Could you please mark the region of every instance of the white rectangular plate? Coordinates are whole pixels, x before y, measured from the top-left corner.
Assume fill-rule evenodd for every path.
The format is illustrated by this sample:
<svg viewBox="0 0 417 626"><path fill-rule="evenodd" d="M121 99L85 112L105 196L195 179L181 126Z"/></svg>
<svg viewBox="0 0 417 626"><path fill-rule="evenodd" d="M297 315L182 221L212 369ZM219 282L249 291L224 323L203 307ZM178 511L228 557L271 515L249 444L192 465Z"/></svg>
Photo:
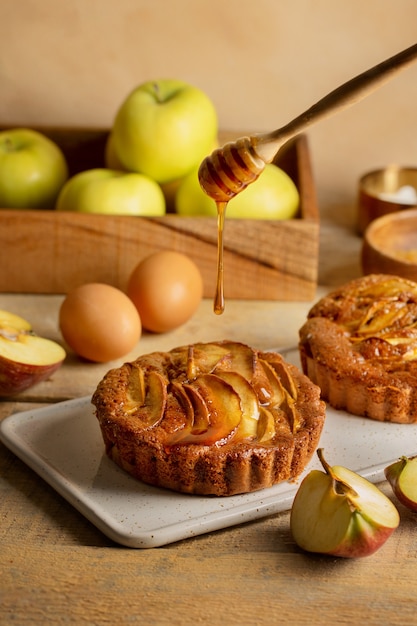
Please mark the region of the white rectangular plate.
<svg viewBox="0 0 417 626"><path fill-rule="evenodd" d="M147 486L130 477L105 456L103 443L98 423L89 396L9 416L0 424L0 437L4 444L37 473L99 529L113 541L132 548L151 548L274 514L289 509L301 479L311 469L321 467L316 454L296 483L286 483L258 492L224 498L185 495ZM384 467L403 455L417 455L417 425L399 425L373 421L328 408L326 420L320 443L330 464L345 465L373 482L384 481ZM289 362L299 365L297 350L280 351Z"/></svg>

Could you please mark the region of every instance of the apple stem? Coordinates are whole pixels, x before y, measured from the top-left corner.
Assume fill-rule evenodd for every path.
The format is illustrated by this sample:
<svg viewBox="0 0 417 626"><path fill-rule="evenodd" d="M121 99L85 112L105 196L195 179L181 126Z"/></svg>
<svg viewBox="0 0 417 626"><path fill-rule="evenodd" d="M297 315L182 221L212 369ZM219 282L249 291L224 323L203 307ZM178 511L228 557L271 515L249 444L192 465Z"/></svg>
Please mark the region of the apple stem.
<svg viewBox="0 0 417 626"><path fill-rule="evenodd" d="M330 475L332 475L331 468L329 464L327 462L324 457L324 453L322 448L318 448L317 450L317 454L322 465L325 471Z"/></svg>
<svg viewBox="0 0 417 626"><path fill-rule="evenodd" d="M15 150L15 148L12 140L7 136L6 135L5 142L4 142L7 152L14 152Z"/></svg>
<svg viewBox="0 0 417 626"><path fill-rule="evenodd" d="M163 103L171 99L172 97L172 93L170 97L165 96L165 97L162 95L160 86L156 81L153 85L154 93L155 98L158 103Z"/></svg>
<svg viewBox="0 0 417 626"><path fill-rule="evenodd" d="M348 496L350 495L354 497L358 495L356 491L348 484L335 476L331 466L327 462L324 457L324 453L322 448L317 449L317 454L322 465L326 473L332 478L334 491L339 495L343 495Z"/></svg>

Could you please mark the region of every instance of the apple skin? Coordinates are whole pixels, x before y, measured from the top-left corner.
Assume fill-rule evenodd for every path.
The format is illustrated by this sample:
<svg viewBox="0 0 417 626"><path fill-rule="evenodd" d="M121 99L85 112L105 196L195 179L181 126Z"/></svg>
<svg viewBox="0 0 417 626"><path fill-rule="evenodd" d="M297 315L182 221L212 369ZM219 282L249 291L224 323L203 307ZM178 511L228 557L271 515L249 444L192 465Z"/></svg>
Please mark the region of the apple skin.
<svg viewBox="0 0 417 626"><path fill-rule="evenodd" d="M377 551L388 539L399 524L399 514L392 502L374 485L354 472L341 466L330 467L323 458L322 450L317 451L325 471L313 470L308 473L301 483L294 499L291 511L290 524L293 537L298 546L307 551L347 558L367 557Z"/></svg>
<svg viewBox="0 0 417 626"><path fill-rule="evenodd" d="M6 397L18 394L51 377L59 368L62 364L64 357L60 361L50 365L33 365L15 362L0 355L0 397Z"/></svg>
<svg viewBox="0 0 417 626"><path fill-rule="evenodd" d="M296 186L292 180L283 170L272 164L267 164L261 176L244 190L228 202L226 213L227 219L254 219L277 220L293 219L296 215L299 207L299 194ZM176 212L180 215L187 216L217 216L217 209L215 201L204 192L199 183L197 170L185 177L177 191L175 201Z"/></svg>
<svg viewBox="0 0 417 626"><path fill-rule="evenodd" d="M27 321L12 313L0 310L0 397L13 396L50 377L62 364L66 356L65 350L58 344L48 339L37 336L33 331L31 326Z"/></svg>
<svg viewBox="0 0 417 626"><path fill-rule="evenodd" d="M148 216L163 216L166 210L164 195L159 185L147 176L136 173L113 170L105 168L97 168L78 173L68 180L63 187L57 200L56 211L69 211L113 215Z"/></svg>
<svg viewBox="0 0 417 626"><path fill-rule="evenodd" d="M116 114L112 129L114 149L118 159L126 170L144 173L160 183L165 183L181 178L198 167L200 163L209 153L217 138L218 128L217 112L210 98L201 90L180 80L161 79L143 83L134 89L123 102Z"/></svg>
<svg viewBox="0 0 417 626"><path fill-rule="evenodd" d="M0 132L0 208L53 209L59 192L68 177L68 166L64 155L58 145L41 133L27 128L16 128Z"/></svg>
<svg viewBox="0 0 417 626"><path fill-rule="evenodd" d="M403 456L395 462L386 467L384 471L386 477L395 495L402 504L412 511L417 512L417 456L409 457Z"/></svg>

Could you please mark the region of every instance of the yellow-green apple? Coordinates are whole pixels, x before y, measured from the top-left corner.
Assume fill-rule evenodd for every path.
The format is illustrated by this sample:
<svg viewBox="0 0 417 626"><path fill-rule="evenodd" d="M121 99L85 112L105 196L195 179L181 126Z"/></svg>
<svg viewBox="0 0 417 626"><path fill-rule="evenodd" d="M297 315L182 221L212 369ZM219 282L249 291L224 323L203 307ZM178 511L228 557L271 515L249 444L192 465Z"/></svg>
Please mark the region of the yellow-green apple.
<svg viewBox="0 0 417 626"><path fill-rule="evenodd" d="M293 537L298 546L307 551L343 557L363 557L372 554L382 546L399 524L399 514L393 503L373 484L358 474L342 466L330 467L323 457L323 451L319 448L318 455L325 471L311 470L301 482L293 502L290 519L290 525Z"/></svg>
<svg viewBox="0 0 417 626"><path fill-rule="evenodd" d="M105 145L105 150L104 159L106 168L116 170L127 171L120 161L116 154L114 146L113 134L109 132ZM175 212L175 194L182 180L182 178L165 183L161 183L160 186L165 197L166 211L171 212Z"/></svg>
<svg viewBox="0 0 417 626"><path fill-rule="evenodd" d="M115 153L125 169L144 173L160 183L165 183L181 178L197 167L203 159L210 151L217 138L218 126L217 112L211 99L200 89L181 80L162 79L143 83L134 89L122 103L116 114L112 129Z"/></svg>
<svg viewBox="0 0 417 626"><path fill-rule="evenodd" d="M58 145L43 134L37 131L25 128L15 128L0 132L0 207L9 208L52 209L54 205L59 192L68 177L68 169L66 159L62 151Z"/></svg>
<svg viewBox="0 0 417 626"><path fill-rule="evenodd" d="M187 175L178 179L165 183L161 183L161 188L165 196L167 212L174 213L176 212L175 204L176 202L176 195L179 188L183 182L189 175L188 173ZM218 147L218 140L216 139L215 143L211 146L210 152Z"/></svg>
<svg viewBox="0 0 417 626"><path fill-rule="evenodd" d="M78 173L69 179L62 188L57 200L56 207L57 211L72 211L86 213L96 213L118 215L143 216L160 216L165 214L165 198L159 185L153 180L142 174L112 170L104 168L96 168Z"/></svg>
<svg viewBox="0 0 417 626"><path fill-rule="evenodd" d="M49 339L38 336L34 333L31 324L16 314L0 309L0 396L4 397L21 392L49 377L60 367L66 356L65 350L57 343Z"/></svg>
<svg viewBox="0 0 417 626"><path fill-rule="evenodd" d="M226 210L226 218L232 218L282 220L294 218L297 213L300 199L297 187L290 177L280 168L272 164L267 164L261 176L252 184L229 201ZM176 212L184 216L217 216L216 203L201 188L198 178L198 170L193 170L182 182L177 191L175 202Z"/></svg>
<svg viewBox="0 0 417 626"><path fill-rule="evenodd" d="M417 511L417 456L411 457L403 456L395 462L386 467L384 471L386 477L399 501L412 511Z"/></svg>

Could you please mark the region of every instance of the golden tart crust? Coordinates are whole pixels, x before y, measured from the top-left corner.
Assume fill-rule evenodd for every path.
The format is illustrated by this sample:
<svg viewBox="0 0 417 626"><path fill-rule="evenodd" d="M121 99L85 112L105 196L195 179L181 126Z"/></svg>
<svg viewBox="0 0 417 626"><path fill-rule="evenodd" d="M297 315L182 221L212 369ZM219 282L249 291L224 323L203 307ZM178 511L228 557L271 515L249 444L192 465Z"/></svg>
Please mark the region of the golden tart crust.
<svg viewBox="0 0 417 626"><path fill-rule="evenodd" d="M391 275L373 274L354 280L335 290L316 303L309 312L306 322L300 330L299 350L303 372L322 389L322 398L336 409L344 409L351 413L381 421L400 423L417 423L417 282Z"/></svg>
<svg viewBox="0 0 417 626"><path fill-rule="evenodd" d="M302 472L317 447L325 419L325 405L320 398L320 390L296 367L288 363L277 353L256 351L242 343L221 341L183 346L167 352L157 352L145 355L108 372L99 384L92 398L108 456L131 475L146 483L184 493L224 496L255 491L295 478Z"/></svg>

